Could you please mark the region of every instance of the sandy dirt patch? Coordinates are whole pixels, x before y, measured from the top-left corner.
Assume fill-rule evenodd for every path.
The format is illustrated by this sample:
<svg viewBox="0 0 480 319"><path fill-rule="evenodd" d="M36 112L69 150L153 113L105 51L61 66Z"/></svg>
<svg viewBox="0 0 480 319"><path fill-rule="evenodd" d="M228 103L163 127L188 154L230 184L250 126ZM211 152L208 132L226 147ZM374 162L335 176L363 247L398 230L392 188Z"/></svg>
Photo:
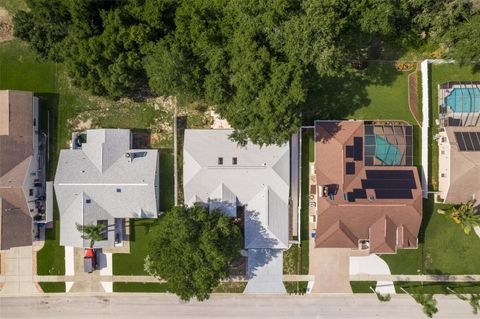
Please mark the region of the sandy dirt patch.
<svg viewBox="0 0 480 319"><path fill-rule="evenodd" d="M13 31L12 18L7 10L4 10L6 9L0 7L0 42L3 42L8 41L13 39Z"/></svg>

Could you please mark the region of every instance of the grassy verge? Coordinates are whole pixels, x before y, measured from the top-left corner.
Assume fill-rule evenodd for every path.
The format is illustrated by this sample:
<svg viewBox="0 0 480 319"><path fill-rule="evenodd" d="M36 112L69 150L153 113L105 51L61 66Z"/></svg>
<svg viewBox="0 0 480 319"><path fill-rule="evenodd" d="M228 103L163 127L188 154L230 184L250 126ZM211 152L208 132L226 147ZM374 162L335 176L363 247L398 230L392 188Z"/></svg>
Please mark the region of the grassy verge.
<svg viewBox="0 0 480 319"><path fill-rule="evenodd" d="M223 282L213 290L213 293L243 293L247 284L246 282Z"/></svg>
<svg viewBox="0 0 480 319"><path fill-rule="evenodd" d="M405 293L401 288L402 288L411 293L417 291L424 293L437 294L452 294L447 288L448 287L458 293L480 293L480 282L395 282L394 284L397 293Z"/></svg>
<svg viewBox="0 0 480 319"><path fill-rule="evenodd" d="M59 245L59 239L60 227L57 216L57 220L54 221L54 225L52 229L47 229L45 233L45 241L44 246L41 250L37 252L37 275L65 275L65 258L64 247Z"/></svg>
<svg viewBox="0 0 480 319"><path fill-rule="evenodd" d="M284 282L284 284L288 294L298 294L302 295L306 293L307 289L308 282L304 281L300 281L302 282Z"/></svg>
<svg viewBox="0 0 480 319"><path fill-rule="evenodd" d="M149 292L164 293L168 292L168 283L145 283L123 282L113 282L113 292Z"/></svg>
<svg viewBox="0 0 480 319"><path fill-rule="evenodd" d="M63 293L66 291L65 284L64 282L39 282L39 284L42 289L45 293Z"/></svg>
<svg viewBox="0 0 480 319"><path fill-rule="evenodd" d="M370 288L371 286L374 290L375 289L376 283L375 281L350 281L350 283L352 290L353 293L373 293L371 289Z"/></svg>
<svg viewBox="0 0 480 319"><path fill-rule="evenodd" d="M301 265L300 274L308 274L309 268L309 242L308 225L309 221L308 210L309 177L309 162L314 162L314 133L313 129L306 129L302 131L301 167L302 165L301 178L301 204L302 202L301 211Z"/></svg>
<svg viewBox="0 0 480 319"><path fill-rule="evenodd" d="M294 244L288 250L283 253L283 273L286 274L298 274L298 262L299 246Z"/></svg>
<svg viewBox="0 0 480 319"><path fill-rule="evenodd" d="M160 178L160 211L165 211L170 209L174 204L174 173L173 175L174 167L174 157L172 149L160 149L159 155L160 167L160 172L159 170Z"/></svg>

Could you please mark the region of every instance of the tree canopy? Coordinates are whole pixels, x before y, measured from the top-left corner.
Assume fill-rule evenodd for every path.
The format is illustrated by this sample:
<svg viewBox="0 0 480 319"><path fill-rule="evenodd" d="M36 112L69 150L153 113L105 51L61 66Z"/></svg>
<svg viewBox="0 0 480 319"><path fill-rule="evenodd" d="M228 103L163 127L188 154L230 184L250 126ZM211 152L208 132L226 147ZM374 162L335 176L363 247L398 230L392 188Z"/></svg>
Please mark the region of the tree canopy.
<svg viewBox="0 0 480 319"><path fill-rule="evenodd" d="M240 251L243 246L243 240L240 229L231 218L217 210L209 211L201 206L186 207L179 206L173 208L160 217L158 224L154 231L149 247L148 255L145 265L146 270L151 274L168 282L169 291L176 294L183 300L189 300L194 297L199 300L205 300L221 280L229 276L229 264L240 257Z"/></svg>
<svg viewBox="0 0 480 319"><path fill-rule="evenodd" d="M19 11L14 18L15 35L29 42L41 58L64 62L70 76L75 84L94 93L115 98L148 94L175 95L181 100L202 100L214 106L217 112L229 121L235 131L232 137L240 143L250 139L257 144L283 144L298 128L312 78L340 77L352 71L352 62L379 58L378 47L385 43L393 43L396 48L410 49L425 46L442 49L444 57L457 59L461 63L479 65L479 6L468 0L300 0L253 1L233 0L105 0L93 1L71 0L27 0L30 11Z"/></svg>

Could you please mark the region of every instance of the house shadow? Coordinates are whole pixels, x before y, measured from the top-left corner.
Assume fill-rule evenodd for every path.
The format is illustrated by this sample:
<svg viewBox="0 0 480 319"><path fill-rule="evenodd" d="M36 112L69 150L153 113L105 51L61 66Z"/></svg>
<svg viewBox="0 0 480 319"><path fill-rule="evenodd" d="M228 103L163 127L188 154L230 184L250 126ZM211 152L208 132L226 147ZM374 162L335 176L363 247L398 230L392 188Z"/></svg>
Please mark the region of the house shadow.
<svg viewBox="0 0 480 319"><path fill-rule="evenodd" d="M358 109L369 106L371 102L367 88L371 85L379 85L386 86L391 85L400 74L395 68L392 63L384 64L377 62L369 62L369 64L364 70L349 70L342 76L335 77L329 76L320 76L316 72L312 72L307 78L307 95L306 100L301 109L303 125L313 125L313 121L317 119L334 120L340 120L348 118Z"/></svg>

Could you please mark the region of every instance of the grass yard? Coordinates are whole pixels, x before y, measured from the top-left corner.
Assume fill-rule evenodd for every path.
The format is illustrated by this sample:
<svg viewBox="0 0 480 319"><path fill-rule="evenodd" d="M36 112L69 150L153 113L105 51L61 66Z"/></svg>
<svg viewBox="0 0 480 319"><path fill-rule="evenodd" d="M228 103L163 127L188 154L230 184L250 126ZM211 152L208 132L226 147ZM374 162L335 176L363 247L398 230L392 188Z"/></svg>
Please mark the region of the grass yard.
<svg viewBox="0 0 480 319"><path fill-rule="evenodd" d="M148 275L144 269L144 260L148 252L148 242L152 239L153 229L155 226L155 219L129 219L130 235L130 253L126 254L113 254L113 275Z"/></svg>
<svg viewBox="0 0 480 319"><path fill-rule="evenodd" d="M408 106L408 72L400 72L395 70L393 63L371 63L366 70L358 72L345 78L334 78L313 80L313 86L308 97L304 111L304 125L312 125L315 119L341 119L345 118L371 120L381 119L388 120L403 120L411 124L416 124Z"/></svg>
<svg viewBox="0 0 480 319"><path fill-rule="evenodd" d="M371 289L370 288L371 286L374 290L375 289L376 283L375 281L350 281L350 283L352 290L353 293L373 293Z"/></svg>
<svg viewBox="0 0 480 319"><path fill-rule="evenodd" d="M215 289L214 287L213 293L243 293L247 284L247 282L222 282Z"/></svg>
<svg viewBox="0 0 480 319"><path fill-rule="evenodd" d="M447 287L453 290L458 293L473 293L477 294L480 293L480 282L395 282L394 284L397 293L405 293L401 288L405 289L408 293L413 293L417 291L422 293L437 294L453 294L447 288Z"/></svg>
<svg viewBox="0 0 480 319"><path fill-rule="evenodd" d="M306 281L302 281L298 282L284 282L284 284L288 294L296 294L301 295L305 294L307 290L308 282Z"/></svg>
<svg viewBox="0 0 480 319"><path fill-rule="evenodd" d="M39 282L39 284L42 289L45 293L63 293L66 291L65 284L64 282Z"/></svg>
<svg viewBox="0 0 480 319"><path fill-rule="evenodd" d="M147 292L164 293L168 293L168 283L147 283L125 282L113 282L113 292Z"/></svg>
<svg viewBox="0 0 480 319"><path fill-rule="evenodd" d="M301 204L302 202L301 211L301 244L300 248L301 258L301 265L300 274L308 274L309 268L309 242L308 225L309 221L308 210L309 177L309 162L314 162L314 133L313 129L304 129L302 133L301 158Z"/></svg>

